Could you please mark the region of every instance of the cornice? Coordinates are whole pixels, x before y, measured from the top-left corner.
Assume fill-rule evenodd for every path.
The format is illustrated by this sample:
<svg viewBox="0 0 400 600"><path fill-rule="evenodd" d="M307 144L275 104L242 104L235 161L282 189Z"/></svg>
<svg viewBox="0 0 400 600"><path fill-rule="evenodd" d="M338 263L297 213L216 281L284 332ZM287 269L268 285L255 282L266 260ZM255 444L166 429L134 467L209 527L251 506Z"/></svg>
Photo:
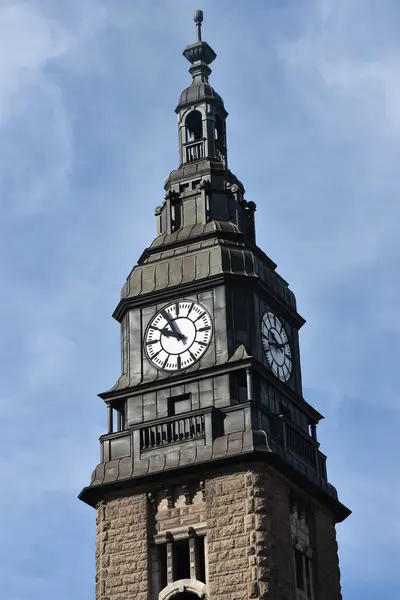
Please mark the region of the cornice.
<svg viewBox="0 0 400 600"><path fill-rule="evenodd" d="M124 316L129 309L148 306L154 304L160 303L190 294L206 290L222 285L230 284L234 283L250 285L259 289L261 294L270 302L272 308L275 308L288 321L292 323L299 329L306 323L305 319L292 309L277 296L259 277L239 274L224 273L220 273L197 281L177 285L138 296L134 297L127 297L121 299L112 315L117 321L121 322Z"/></svg>

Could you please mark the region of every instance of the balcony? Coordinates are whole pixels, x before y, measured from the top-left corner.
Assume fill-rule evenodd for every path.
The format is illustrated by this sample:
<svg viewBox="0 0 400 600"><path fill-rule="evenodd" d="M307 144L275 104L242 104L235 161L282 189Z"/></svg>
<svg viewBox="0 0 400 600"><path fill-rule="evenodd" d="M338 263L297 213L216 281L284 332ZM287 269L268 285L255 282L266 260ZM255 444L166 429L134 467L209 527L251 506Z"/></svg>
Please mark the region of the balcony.
<svg viewBox="0 0 400 600"><path fill-rule="evenodd" d="M140 447L141 451L150 450L162 446L186 441L202 439L205 437L205 418L204 414L199 414L194 416L191 415L178 417L168 421L144 427L140 429Z"/></svg>
<svg viewBox="0 0 400 600"><path fill-rule="evenodd" d="M283 418L283 439L286 452L293 452L303 460L314 468L318 475L326 481L327 481L326 461L326 456L319 451L319 443L307 434Z"/></svg>
<svg viewBox="0 0 400 600"><path fill-rule="evenodd" d="M134 460L139 460L141 456L155 453L162 454L164 447L185 443L190 443L196 445L212 444L213 440L223 434L223 415L221 411L213 407L209 407L195 411L139 424L131 428L106 434L100 437L101 454L100 459L101 463L133 455Z"/></svg>

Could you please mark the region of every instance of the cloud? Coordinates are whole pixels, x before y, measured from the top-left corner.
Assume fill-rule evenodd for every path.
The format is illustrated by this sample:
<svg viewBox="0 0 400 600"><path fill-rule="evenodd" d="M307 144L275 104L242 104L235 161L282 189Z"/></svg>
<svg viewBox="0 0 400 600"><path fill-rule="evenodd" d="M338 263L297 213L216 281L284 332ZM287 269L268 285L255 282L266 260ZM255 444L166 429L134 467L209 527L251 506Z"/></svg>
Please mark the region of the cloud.
<svg viewBox="0 0 400 600"><path fill-rule="evenodd" d="M2 533L10 548L3 578L7 598L87 596L92 577L94 528L87 507L73 500L98 460L98 435L105 431L105 408L95 393L111 387L119 373L119 330L109 315L118 301L120 288L140 253L155 237L154 207L163 200L163 181L178 162L175 106L179 93L191 81L181 51L194 39L193 2L128 2L34 0L30 2L6 0L0 7L0 34L8 51L0 56L0 271L3 291L0 296L2 388L0 405L6 453L0 473L6 490L0 503L9 520ZM361 576L375 596L394 585L394 560L399 534L393 523L399 510L390 484L397 448L397 362L399 335L397 266L399 257L398 222L399 71L398 8L395 2L347 1L253 2L251 12L244 3L204 1L204 37L218 52L211 79L229 109L228 140L230 167L246 185L248 199L257 201L258 244L279 263L279 271L297 295L300 312L309 320L301 334L305 397L328 417L319 428L322 450L328 453L328 473L355 514L339 528L345 598L361 596ZM43 574L42 555L48 568Z"/></svg>

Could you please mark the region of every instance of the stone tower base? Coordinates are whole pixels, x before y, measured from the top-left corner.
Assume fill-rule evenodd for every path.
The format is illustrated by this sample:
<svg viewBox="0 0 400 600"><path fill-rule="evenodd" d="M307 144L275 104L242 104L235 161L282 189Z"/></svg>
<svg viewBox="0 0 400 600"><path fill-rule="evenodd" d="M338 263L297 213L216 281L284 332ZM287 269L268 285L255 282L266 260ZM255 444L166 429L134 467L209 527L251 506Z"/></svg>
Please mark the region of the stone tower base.
<svg viewBox="0 0 400 600"><path fill-rule="evenodd" d="M326 509L293 485L270 466L255 462L245 466L210 472L201 479L195 479L189 474L178 479L176 475L168 481L146 482L146 489L139 484L110 495L97 504L97 549L96 600L163 600L168 597L183 598L173 574L183 575L187 567L186 579L199 583L192 590L203 590L195 594L214 600L244 600L253 599L296 600L308 597L297 590L295 548L308 557L312 589L308 590L312 599L341 600L334 518ZM176 552L185 552L186 543L190 554L186 568L185 555Z"/></svg>

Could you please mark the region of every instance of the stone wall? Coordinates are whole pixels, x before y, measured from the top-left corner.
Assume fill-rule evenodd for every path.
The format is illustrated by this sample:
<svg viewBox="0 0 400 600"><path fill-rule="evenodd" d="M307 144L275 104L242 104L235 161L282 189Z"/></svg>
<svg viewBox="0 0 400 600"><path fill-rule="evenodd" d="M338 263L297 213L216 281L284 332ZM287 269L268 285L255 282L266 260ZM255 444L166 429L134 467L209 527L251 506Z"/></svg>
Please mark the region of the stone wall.
<svg viewBox="0 0 400 600"><path fill-rule="evenodd" d="M243 600L251 598L282 600L295 600L295 593L293 579L293 559L289 524L290 516L289 494L284 482L266 471L265 469L255 469L223 475L206 481L208 560L209 589L212 600Z"/></svg>
<svg viewBox="0 0 400 600"><path fill-rule="evenodd" d="M325 600L341 600L342 596L341 593L339 563L338 558L338 548L336 540L336 536L335 525L331 515L321 507L315 511L314 520L315 555L316 581L315 598L322 598Z"/></svg>
<svg viewBox="0 0 400 600"><path fill-rule="evenodd" d="M147 499L145 494L139 494L100 502L97 507L96 522L96 600L126 600L134 598L136 600L148 600L148 579L149 575L147 529Z"/></svg>

